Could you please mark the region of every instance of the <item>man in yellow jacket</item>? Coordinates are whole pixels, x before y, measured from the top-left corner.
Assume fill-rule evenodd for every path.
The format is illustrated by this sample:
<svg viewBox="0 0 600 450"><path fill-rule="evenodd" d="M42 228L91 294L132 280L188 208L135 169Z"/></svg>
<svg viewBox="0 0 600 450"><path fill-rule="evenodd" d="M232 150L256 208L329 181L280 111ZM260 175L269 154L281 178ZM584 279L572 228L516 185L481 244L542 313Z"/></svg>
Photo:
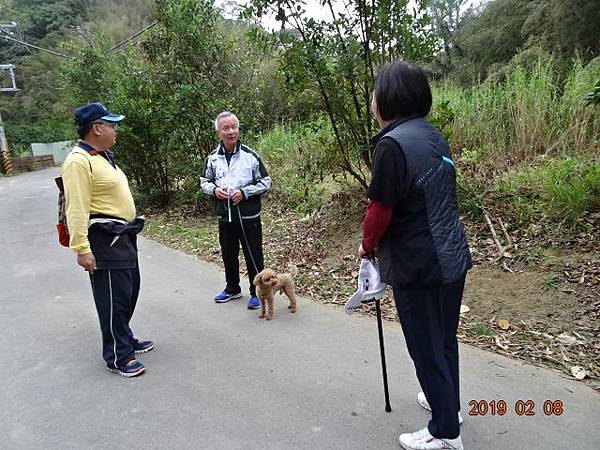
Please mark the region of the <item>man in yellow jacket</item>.
<svg viewBox="0 0 600 450"><path fill-rule="evenodd" d="M108 150L116 143L117 123L123 120L124 116L110 113L106 107L98 102L76 108L75 115L80 140L67 157L61 168L65 192L67 222L70 236L70 248L77 253L77 262L89 275L101 329L103 354L108 370L126 377L135 377L145 372L145 366L135 358L135 353L144 353L154 349L153 341L142 341L135 338L129 326L137 301L140 285L140 279L137 252L137 234L142 230L144 223L143 218L136 218L136 209L126 176L116 164L113 154Z"/></svg>

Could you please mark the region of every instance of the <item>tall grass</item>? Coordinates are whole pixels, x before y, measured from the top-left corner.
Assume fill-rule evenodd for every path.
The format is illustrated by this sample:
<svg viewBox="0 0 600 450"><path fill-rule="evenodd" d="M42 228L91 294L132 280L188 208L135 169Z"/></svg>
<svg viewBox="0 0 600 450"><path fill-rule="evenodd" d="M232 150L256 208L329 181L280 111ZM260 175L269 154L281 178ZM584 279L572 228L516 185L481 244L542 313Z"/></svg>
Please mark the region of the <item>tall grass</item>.
<svg viewBox="0 0 600 450"><path fill-rule="evenodd" d="M600 209L600 106L586 104L586 96L600 79L600 57L584 66L579 60L575 60L569 72L561 76L551 57L538 53L521 55L484 82L469 88L461 88L448 83L434 86L434 101L433 116L452 116L445 130L454 154L458 157L460 182L469 188L461 197L461 207L475 219L479 217L482 203L496 203L498 198L505 198L504 203L498 207L514 217L517 222L528 223L544 216L556 221L576 224L585 212Z"/></svg>
<svg viewBox="0 0 600 450"><path fill-rule="evenodd" d="M585 105L584 97L600 77L600 60L595 60L585 66L579 61L575 61L565 80L561 80L551 58L539 57L535 63L528 65L517 64L506 67L503 80L488 80L470 88L461 88L448 84L434 87L434 97L437 105L447 101L454 114L451 145L456 155L466 150L472 161L480 167L483 173L501 173L511 167L534 160L537 156L546 155L563 157L592 156L600 151L600 116L598 108Z"/></svg>

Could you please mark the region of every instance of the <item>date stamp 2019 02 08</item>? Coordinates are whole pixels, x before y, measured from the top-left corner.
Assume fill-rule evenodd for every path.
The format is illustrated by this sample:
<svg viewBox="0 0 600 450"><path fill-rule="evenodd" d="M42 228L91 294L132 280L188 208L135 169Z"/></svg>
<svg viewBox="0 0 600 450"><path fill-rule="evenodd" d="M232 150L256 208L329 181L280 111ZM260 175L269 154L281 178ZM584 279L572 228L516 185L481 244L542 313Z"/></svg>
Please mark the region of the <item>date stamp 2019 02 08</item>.
<svg viewBox="0 0 600 450"><path fill-rule="evenodd" d="M509 406L509 402L501 399L499 400L471 400L468 405L472 408L468 411L470 416L484 416L488 415L497 416L502 416L508 413L514 413L520 416L532 416L536 415L536 403L532 400L517 400ZM564 403L560 400L545 400L542 405L543 414L547 416L561 416L564 412Z"/></svg>

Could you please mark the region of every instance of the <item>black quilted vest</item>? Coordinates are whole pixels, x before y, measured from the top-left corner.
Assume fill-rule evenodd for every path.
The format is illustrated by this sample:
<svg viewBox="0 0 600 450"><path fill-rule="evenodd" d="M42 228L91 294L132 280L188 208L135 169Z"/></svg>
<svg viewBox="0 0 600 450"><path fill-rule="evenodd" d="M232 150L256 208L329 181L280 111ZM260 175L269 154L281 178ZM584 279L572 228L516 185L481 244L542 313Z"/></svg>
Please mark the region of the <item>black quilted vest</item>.
<svg viewBox="0 0 600 450"><path fill-rule="evenodd" d="M382 279L393 287L414 287L437 286L448 284L463 276L472 265L468 244L459 215L456 193L455 168L449 150L448 144L439 131L422 118L415 118L402 122L384 136L393 139L398 145L398 150L404 153L406 164L406 182L410 183L409 195L393 208L392 223L379 244L379 261Z"/></svg>

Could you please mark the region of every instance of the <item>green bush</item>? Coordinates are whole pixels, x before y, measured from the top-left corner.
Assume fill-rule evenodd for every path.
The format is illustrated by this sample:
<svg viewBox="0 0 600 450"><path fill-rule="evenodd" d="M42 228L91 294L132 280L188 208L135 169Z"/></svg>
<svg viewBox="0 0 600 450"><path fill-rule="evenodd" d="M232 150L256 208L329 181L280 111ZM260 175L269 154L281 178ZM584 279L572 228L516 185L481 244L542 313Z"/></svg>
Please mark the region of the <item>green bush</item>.
<svg viewBox="0 0 600 450"><path fill-rule="evenodd" d="M32 152L30 146L22 143L13 143L13 144L10 149L10 153L12 157L32 156Z"/></svg>
<svg viewBox="0 0 600 450"><path fill-rule="evenodd" d="M457 192L458 200L460 207L460 213L468 218L472 220L478 221L483 219L483 212L481 208L481 199L478 195L474 195L470 192L466 192L458 188Z"/></svg>
<svg viewBox="0 0 600 450"><path fill-rule="evenodd" d="M274 190L282 195L286 203L298 212L309 213L320 207L325 189L323 180L331 171L330 165L326 158L328 146L333 145L329 122L324 119L318 119L314 121L293 125L277 125L267 133L257 137L256 149L264 159L273 181Z"/></svg>
<svg viewBox="0 0 600 450"><path fill-rule="evenodd" d="M600 208L600 162L590 163L568 159L564 160L554 161L546 167L540 168L540 176L544 184L544 195L543 199L549 214L559 219L564 216L567 220L574 221L581 217L585 211Z"/></svg>
<svg viewBox="0 0 600 450"><path fill-rule="evenodd" d="M537 213L540 209L538 204L523 196L518 195L512 197L511 201L516 217L517 222L523 224L532 223Z"/></svg>
<svg viewBox="0 0 600 450"><path fill-rule="evenodd" d="M563 159L543 159L539 164L532 166L525 166L515 173L507 176L504 182L498 185L500 191L516 193L511 198L511 204L519 222L523 223L530 222L537 216L542 214L552 219L572 224L582 217L586 211L594 211L600 208L600 162L591 160L567 158Z"/></svg>
<svg viewBox="0 0 600 450"><path fill-rule="evenodd" d="M428 117L428 119L439 131L443 133L446 139L450 141L452 137L452 129L451 125L455 118L455 114L450 105L450 100L445 100L434 104L431 112Z"/></svg>

